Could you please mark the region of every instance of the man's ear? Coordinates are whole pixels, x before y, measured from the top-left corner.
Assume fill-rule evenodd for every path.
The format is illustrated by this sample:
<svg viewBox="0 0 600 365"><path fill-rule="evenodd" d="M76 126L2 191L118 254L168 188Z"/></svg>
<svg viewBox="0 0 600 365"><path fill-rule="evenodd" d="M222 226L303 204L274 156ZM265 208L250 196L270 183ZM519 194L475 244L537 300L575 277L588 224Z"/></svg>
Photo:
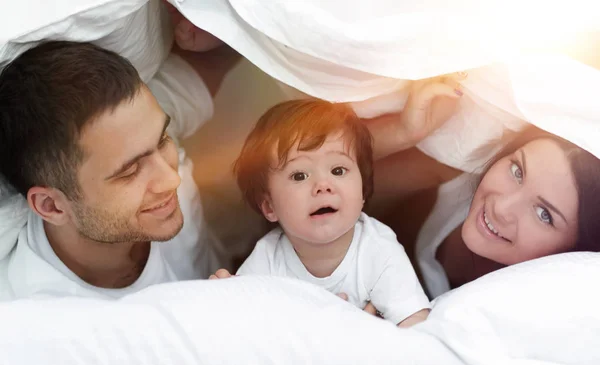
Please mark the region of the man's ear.
<svg viewBox="0 0 600 365"><path fill-rule="evenodd" d="M69 202L65 194L58 190L53 188L41 187L36 186L29 189L27 196L27 200L30 208L44 220L55 225L65 225L70 219L69 212Z"/></svg>
<svg viewBox="0 0 600 365"><path fill-rule="evenodd" d="M271 222L277 222L278 218L273 208L273 205L270 198L267 195L260 206L262 212L265 218Z"/></svg>

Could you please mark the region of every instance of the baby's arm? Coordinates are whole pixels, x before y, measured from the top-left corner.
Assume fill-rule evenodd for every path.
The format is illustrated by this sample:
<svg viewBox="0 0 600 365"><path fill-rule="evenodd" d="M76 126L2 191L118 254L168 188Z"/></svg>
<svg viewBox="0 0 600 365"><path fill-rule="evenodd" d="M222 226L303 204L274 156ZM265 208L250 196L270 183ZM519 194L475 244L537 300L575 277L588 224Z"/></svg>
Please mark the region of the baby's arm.
<svg viewBox="0 0 600 365"><path fill-rule="evenodd" d="M413 268L402 246L398 243L390 242L390 246L380 251L381 257L385 257L385 261L372 270L373 275L376 279L371 291L371 301L382 314L384 318L397 324L401 327L409 327L426 319L430 308L430 303L420 284Z"/></svg>
<svg viewBox="0 0 600 365"><path fill-rule="evenodd" d="M208 278L211 279L223 279L235 276L254 275L272 275L271 269L275 254L275 249L277 245L277 240L272 239L278 235L268 234L258 241L252 252L237 271L235 275L232 275L227 269L220 269Z"/></svg>
<svg viewBox="0 0 600 365"><path fill-rule="evenodd" d="M275 249L277 245L277 241L272 239L274 237L270 234L268 234L259 240L252 252L236 272L236 275L242 276L247 275L272 275L271 269L275 254Z"/></svg>
<svg viewBox="0 0 600 365"><path fill-rule="evenodd" d="M419 311L411 315L396 325L399 327L406 328L407 328L426 320L430 312L430 309L426 308Z"/></svg>

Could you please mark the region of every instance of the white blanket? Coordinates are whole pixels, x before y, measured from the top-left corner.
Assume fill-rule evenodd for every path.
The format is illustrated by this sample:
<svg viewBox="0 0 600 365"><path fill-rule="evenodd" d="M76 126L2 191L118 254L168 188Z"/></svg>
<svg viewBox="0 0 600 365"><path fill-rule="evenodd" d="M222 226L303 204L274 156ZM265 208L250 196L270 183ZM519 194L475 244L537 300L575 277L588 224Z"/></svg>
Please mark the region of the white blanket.
<svg viewBox="0 0 600 365"><path fill-rule="evenodd" d="M183 282L152 287L119 301L111 302L72 298L37 301L29 300L0 304L0 362L10 364L176 364L400 364L431 365L480 364L484 365L600 364L599 330L600 326L600 293L594 289L600 272L600 255L578 253L551 257L509 267L440 297L427 321L410 329L397 329L394 325L366 314L328 292L304 282L271 277L242 277L224 280Z"/></svg>
<svg viewBox="0 0 600 365"><path fill-rule="evenodd" d="M431 0L417 2L380 0L347 2L339 0L272 1L248 0L184 0L171 2L194 23L221 38L272 77L307 94L332 101L357 102L354 109L362 116L369 117L402 109L409 80L465 70L470 74L463 83L465 93L458 112L444 126L418 146L425 153L451 166L468 171L476 170L492 154L475 155L482 145L501 137L504 129L519 130L528 122L569 139L596 154L600 154L600 146L593 142L600 139L600 108L594 98L600 90L600 72L562 55L562 53L579 53L572 43L584 38L599 45L588 45L589 59L595 57L594 49L600 45L600 4L591 0L577 0L566 3L550 3L538 0L516 1L490 1L462 0L451 2Z"/></svg>

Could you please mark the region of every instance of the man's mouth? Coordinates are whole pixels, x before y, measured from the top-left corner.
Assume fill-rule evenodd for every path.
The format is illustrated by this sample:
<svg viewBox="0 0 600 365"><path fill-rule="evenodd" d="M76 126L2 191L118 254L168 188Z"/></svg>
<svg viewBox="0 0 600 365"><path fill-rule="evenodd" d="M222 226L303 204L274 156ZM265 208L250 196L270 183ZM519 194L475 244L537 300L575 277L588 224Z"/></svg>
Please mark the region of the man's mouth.
<svg viewBox="0 0 600 365"><path fill-rule="evenodd" d="M335 213L337 212L337 209L333 208L329 206L324 206L326 207L322 207L310 214L311 217L320 216Z"/></svg>
<svg viewBox="0 0 600 365"><path fill-rule="evenodd" d="M161 208L162 208L171 202L174 196L174 194L172 194L169 198L164 201L153 206L149 208L143 210L143 212L148 212L160 209Z"/></svg>

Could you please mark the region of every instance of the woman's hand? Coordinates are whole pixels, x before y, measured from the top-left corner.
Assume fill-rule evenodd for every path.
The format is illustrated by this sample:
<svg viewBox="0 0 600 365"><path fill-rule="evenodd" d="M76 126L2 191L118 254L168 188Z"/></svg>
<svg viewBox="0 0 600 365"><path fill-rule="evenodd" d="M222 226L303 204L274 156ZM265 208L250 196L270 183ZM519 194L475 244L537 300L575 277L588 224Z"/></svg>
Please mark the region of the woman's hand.
<svg viewBox="0 0 600 365"><path fill-rule="evenodd" d="M434 80L416 81L412 88L408 99L399 121L399 127L412 143L416 144L436 130L453 115L456 110L458 104L458 100L463 94L458 83L450 79L434 79Z"/></svg>
<svg viewBox="0 0 600 365"><path fill-rule="evenodd" d="M417 81L412 86L409 97L403 111L399 114L390 114L364 121L374 138L374 159L379 159L403 150L413 147L437 129L452 116L455 111L462 93L456 79L465 77L461 75L451 77L430 79Z"/></svg>
<svg viewBox="0 0 600 365"><path fill-rule="evenodd" d="M174 30L174 36L176 44L183 50L187 51L202 52L211 50L219 46L223 43L221 40L204 30L197 27L187 19L171 4L167 0L163 0L169 13Z"/></svg>

